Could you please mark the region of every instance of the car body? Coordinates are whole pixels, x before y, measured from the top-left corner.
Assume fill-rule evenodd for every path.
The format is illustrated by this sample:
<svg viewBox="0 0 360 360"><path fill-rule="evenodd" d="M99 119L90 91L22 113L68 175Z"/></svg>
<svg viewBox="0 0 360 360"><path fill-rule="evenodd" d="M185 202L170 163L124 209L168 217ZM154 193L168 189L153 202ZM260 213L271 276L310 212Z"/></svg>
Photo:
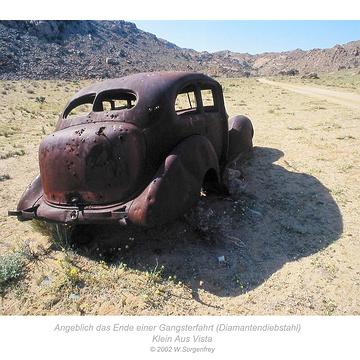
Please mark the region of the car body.
<svg viewBox="0 0 360 360"><path fill-rule="evenodd" d="M28 186L21 198L16 211L8 212L22 221L36 219L63 224L107 223L131 224L147 227L165 223L178 217L196 203L202 188L206 192L223 190L222 175L228 163L252 149L253 129L250 120L242 116L233 118L230 131L221 86L217 81L203 74L191 72L155 72L136 74L117 79L109 79L89 86L81 90L70 99L59 119L54 132L42 140L39 150L40 175ZM75 112L84 107L89 107L82 115Z"/></svg>

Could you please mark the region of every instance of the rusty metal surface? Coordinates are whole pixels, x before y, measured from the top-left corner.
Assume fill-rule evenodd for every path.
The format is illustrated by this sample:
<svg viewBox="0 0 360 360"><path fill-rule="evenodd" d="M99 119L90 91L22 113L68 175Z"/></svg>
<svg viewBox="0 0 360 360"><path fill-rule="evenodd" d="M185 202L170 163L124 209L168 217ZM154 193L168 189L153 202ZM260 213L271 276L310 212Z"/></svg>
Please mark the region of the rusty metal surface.
<svg viewBox="0 0 360 360"><path fill-rule="evenodd" d="M252 140L254 133L253 127L250 119L245 116L240 115L231 118L229 122L230 123L229 136L229 140L228 161L229 163L237 160L243 155L248 153L252 149L253 145Z"/></svg>
<svg viewBox="0 0 360 360"><path fill-rule="evenodd" d="M44 191L44 200L59 205L73 204L82 205L91 205L108 204L127 200L142 187L146 184L147 177L145 173L146 148L145 139L140 129L131 124L102 122L100 128L98 124L79 125L70 127L56 132L42 141L40 145L39 154L40 173Z"/></svg>
<svg viewBox="0 0 360 360"><path fill-rule="evenodd" d="M19 221L36 218L59 223L84 223L117 222L124 225L130 223L141 226L153 226L175 219L195 203L202 187L215 188L220 187L222 173L226 165L238 152L247 151L252 145L252 133L248 131L250 125L237 121L230 133L230 150L229 143L228 120L220 84L206 75L186 72L159 72L138 74L118 79L107 80L82 89L70 99L58 121L55 132L42 140L39 150L39 160L40 174L22 195L16 211L8 214L18 216ZM196 109L175 112L175 100L178 93L186 90L189 86L193 87L197 105ZM201 89L212 89L214 107L206 110L202 104ZM88 101L93 109L86 115L68 116L74 107ZM117 107L113 104L118 100L126 105ZM104 110L104 105L107 101L111 106L110 110Z"/></svg>
<svg viewBox="0 0 360 360"><path fill-rule="evenodd" d="M131 222L135 224L149 227L162 224L178 217L198 200L203 182L207 172L214 172L218 177L219 171L219 166L218 159L213 147L207 138L199 135L193 135L180 142L167 156L165 160L156 173L152 180L139 197L135 199L130 208L128 217Z"/></svg>

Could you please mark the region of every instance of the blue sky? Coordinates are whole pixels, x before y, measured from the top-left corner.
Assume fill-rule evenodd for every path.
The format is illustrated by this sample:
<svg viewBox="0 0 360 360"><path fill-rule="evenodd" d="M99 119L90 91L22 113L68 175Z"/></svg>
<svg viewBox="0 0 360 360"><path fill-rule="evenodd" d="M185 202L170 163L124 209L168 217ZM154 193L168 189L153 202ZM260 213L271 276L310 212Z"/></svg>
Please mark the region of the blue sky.
<svg viewBox="0 0 360 360"><path fill-rule="evenodd" d="M212 52L222 50L230 50L238 52L247 52L252 54L270 51L285 51L300 48L305 50L315 48L325 48L355 40L360 40L360 21L235 21L206 20L192 21L179 21L132 20L140 29L150 32L181 47L190 48L200 51L207 51Z"/></svg>

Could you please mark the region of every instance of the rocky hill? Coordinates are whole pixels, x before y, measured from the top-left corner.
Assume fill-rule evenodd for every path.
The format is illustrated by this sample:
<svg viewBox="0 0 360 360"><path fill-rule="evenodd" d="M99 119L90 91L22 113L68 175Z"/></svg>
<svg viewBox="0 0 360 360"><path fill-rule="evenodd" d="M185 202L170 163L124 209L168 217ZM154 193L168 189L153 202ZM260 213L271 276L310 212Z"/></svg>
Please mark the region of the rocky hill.
<svg viewBox="0 0 360 360"><path fill-rule="evenodd" d="M231 76L272 75L280 73L298 73L335 71L344 68L352 68L360 66L360 41L351 42L342 46L338 45L330 49L316 49L308 51L298 50L279 53L267 53L256 55L244 54L225 51L210 53L181 48L150 33L138 29L134 23L122 21L0 21L0 79L71 79L116 77L140 71L173 70L192 70L205 72L213 76Z"/></svg>
<svg viewBox="0 0 360 360"><path fill-rule="evenodd" d="M314 49L307 51L299 49L292 51L277 53L266 53L254 56L250 62L251 67L254 71L264 75L277 74L282 71L284 72L294 69L300 72L298 73L321 72L327 72L350 68L355 68L360 66L360 41L355 41L342 45L337 45L332 48L326 49Z"/></svg>

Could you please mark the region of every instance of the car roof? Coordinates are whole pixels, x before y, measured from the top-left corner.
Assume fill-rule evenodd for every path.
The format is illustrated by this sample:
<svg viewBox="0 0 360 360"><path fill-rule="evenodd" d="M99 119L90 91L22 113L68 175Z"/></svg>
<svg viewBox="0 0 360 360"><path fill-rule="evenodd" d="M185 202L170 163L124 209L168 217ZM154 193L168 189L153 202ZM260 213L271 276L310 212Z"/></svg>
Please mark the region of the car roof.
<svg viewBox="0 0 360 360"><path fill-rule="evenodd" d="M81 97L92 94L96 95L104 91L117 89L133 91L138 95L139 100L148 104L153 104L163 93L175 88L182 83L194 81L201 81L214 83L218 83L210 77L201 73L181 71L164 71L160 72L139 73L119 78L104 80L93 84L82 89L73 96L69 101L66 107L75 100Z"/></svg>

